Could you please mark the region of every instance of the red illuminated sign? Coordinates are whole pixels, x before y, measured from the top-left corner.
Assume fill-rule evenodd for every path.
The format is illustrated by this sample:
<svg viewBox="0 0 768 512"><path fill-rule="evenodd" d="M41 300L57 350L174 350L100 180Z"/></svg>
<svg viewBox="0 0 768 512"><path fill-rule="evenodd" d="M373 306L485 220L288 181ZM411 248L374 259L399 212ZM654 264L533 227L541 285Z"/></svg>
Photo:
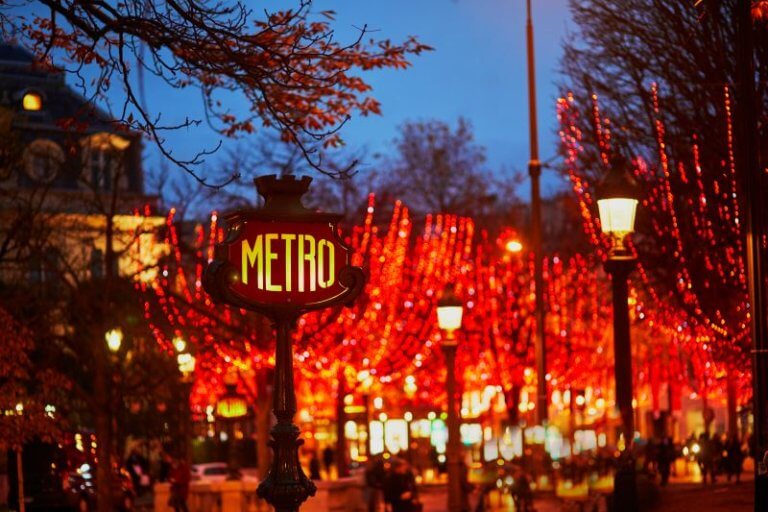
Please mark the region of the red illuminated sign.
<svg viewBox="0 0 768 512"><path fill-rule="evenodd" d="M338 237L336 225L338 215L313 212L301 206L300 197L309 186L309 180L279 179L267 176L256 181L259 191L267 199L263 209L236 213L227 217L228 231L224 242L217 245L215 260L206 272L206 289L216 298L234 305L269 313L273 309L300 311L320 308L351 299L362 285L362 271L349 265L350 251Z"/></svg>
<svg viewBox="0 0 768 512"><path fill-rule="evenodd" d="M263 303L309 305L330 301L346 292L346 287L340 282L339 271L349 264L349 251L337 238L332 224L296 224L284 222L267 222L247 219L242 225L234 242L229 244L227 260L231 269L229 286L233 293L246 300Z"/></svg>

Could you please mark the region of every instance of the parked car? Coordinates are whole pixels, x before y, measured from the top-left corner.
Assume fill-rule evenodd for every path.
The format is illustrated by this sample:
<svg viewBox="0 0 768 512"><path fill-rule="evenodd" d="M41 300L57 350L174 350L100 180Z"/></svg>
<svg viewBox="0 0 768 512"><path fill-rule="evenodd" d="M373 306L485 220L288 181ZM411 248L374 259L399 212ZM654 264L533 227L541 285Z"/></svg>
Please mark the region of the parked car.
<svg viewBox="0 0 768 512"><path fill-rule="evenodd" d="M209 463L205 463L192 465L191 470L191 477L192 481L207 482L220 482L225 481L229 472L226 463L220 462L213 462Z"/></svg>
<svg viewBox="0 0 768 512"><path fill-rule="evenodd" d="M206 463L196 464L191 467L191 480L199 482L221 482L226 480L229 473L228 464L221 462ZM241 479L245 481L258 481L256 468L245 467L240 469Z"/></svg>

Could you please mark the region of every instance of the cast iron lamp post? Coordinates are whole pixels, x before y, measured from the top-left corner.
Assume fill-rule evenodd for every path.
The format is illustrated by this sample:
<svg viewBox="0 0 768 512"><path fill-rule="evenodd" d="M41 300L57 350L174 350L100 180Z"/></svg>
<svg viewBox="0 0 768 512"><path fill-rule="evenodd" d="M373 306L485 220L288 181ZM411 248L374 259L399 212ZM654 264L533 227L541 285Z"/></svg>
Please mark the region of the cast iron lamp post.
<svg viewBox="0 0 768 512"><path fill-rule="evenodd" d="M120 432L119 434L120 422L119 422L121 395L120 391L121 385L121 372L119 367L120 363L119 355L123 344L124 336L121 328L117 327L109 330L105 334L105 341L109 352L110 374L112 381L112 386L107 390L109 403L112 410L111 416L112 432L113 437L112 446L114 453L119 459L121 456Z"/></svg>
<svg viewBox="0 0 768 512"><path fill-rule="evenodd" d="M614 491L615 509L630 512L638 511L634 458L633 453L634 423L632 400L633 391L628 294L628 277L636 263L636 258L625 242L627 236L634 231L635 215L639 196L636 184L629 174L626 162L622 159L618 158L613 160L606 176L597 188L596 192L602 231L610 238L610 247L605 266L606 271L610 274L612 283L614 344L616 402L621 416L624 445L615 476Z"/></svg>
<svg viewBox="0 0 768 512"><path fill-rule="evenodd" d="M226 390L217 403L216 408L217 416L222 419L228 424L229 430L228 462L229 472L226 480L238 480L240 477L240 473L238 461L238 455L235 443L235 423L240 419L247 415L247 403L242 395L237 392L236 388L236 384L226 384Z"/></svg>
<svg viewBox="0 0 768 512"><path fill-rule="evenodd" d="M461 328L463 313L463 303L454 295L453 285L448 285L443 292L437 304L438 327L446 333L441 343L442 349L446 360L447 374L446 382L447 400L447 423L448 431L447 454L448 486L448 501L447 508L448 512L459 512L461 508L461 448L459 419L456 408L456 396L455 361L457 346L455 331Z"/></svg>

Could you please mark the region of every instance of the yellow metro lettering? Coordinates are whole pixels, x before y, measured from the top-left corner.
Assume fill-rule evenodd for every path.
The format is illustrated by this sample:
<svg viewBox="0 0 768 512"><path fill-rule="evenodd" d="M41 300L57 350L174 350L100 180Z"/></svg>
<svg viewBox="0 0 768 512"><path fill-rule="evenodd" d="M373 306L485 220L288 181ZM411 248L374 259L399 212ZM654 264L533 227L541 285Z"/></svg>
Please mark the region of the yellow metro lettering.
<svg viewBox="0 0 768 512"><path fill-rule="evenodd" d="M249 273L249 268L252 268L258 260L257 273L257 284L258 288L263 288L263 265L262 242L262 237L260 234L254 242L253 248L251 247L247 240L243 240L241 245L242 251L241 274L242 283L247 285L249 281L248 275Z"/></svg>
<svg viewBox="0 0 768 512"><path fill-rule="evenodd" d="M283 290L281 285L272 283L272 261L277 259L278 254L272 250L272 241L277 240L279 235L275 233L266 234L265 250L266 256L266 287L267 291L271 291L278 292Z"/></svg>
<svg viewBox="0 0 768 512"><path fill-rule="evenodd" d="M299 235L298 250L299 254L298 259L298 264L299 292L305 291L305 262L309 264L309 291L316 291L316 271L315 248L315 238L311 235Z"/></svg>
<svg viewBox="0 0 768 512"><path fill-rule="evenodd" d="M335 275L335 247L327 240L323 239L318 244L317 250L318 262L318 283L321 288L328 288L334 283ZM323 249L327 249L328 265L328 272L327 279L326 281L325 268L325 262L324 262L326 251Z"/></svg>
<svg viewBox="0 0 768 512"><path fill-rule="evenodd" d="M292 247L292 243L296 238L296 234L282 234L281 239L285 241L285 292L292 292L292 270L291 265Z"/></svg>

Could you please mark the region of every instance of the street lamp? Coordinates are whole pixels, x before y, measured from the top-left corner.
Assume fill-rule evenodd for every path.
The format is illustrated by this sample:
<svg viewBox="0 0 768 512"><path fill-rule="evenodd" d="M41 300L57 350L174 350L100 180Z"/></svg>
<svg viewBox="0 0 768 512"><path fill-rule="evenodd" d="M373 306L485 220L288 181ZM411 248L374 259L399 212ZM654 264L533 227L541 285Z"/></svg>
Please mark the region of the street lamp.
<svg viewBox="0 0 768 512"><path fill-rule="evenodd" d="M455 360L457 345L455 331L461 328L463 315L463 303L455 296L453 285L447 285L437 304L437 315L439 328L447 333L440 343L446 360L447 374L446 383L448 415L447 420L448 432L447 453L448 485L448 512L459 512L461 508L461 449L459 419L456 408L456 397Z"/></svg>
<svg viewBox="0 0 768 512"><path fill-rule="evenodd" d="M230 432L229 437L229 450L228 459L229 473L226 480L238 480L240 476L237 451L235 443L235 423L240 419L247 415L248 407L245 399L236 389L236 384L232 383L225 384L226 390L224 394L220 397L216 405L216 414L228 424Z"/></svg>
<svg viewBox="0 0 768 512"><path fill-rule="evenodd" d="M123 339L123 334L121 328L115 328L110 330L105 333L105 340L107 344L108 349L114 354L120 351Z"/></svg>
<svg viewBox="0 0 768 512"><path fill-rule="evenodd" d="M637 185L629 174L626 161L617 157L613 162L606 176L598 186L596 192L602 231L609 237L611 244L605 266L606 271L610 274L612 283L616 402L621 414L624 443L616 473L614 489L615 509L629 512L638 511L634 460L633 453L634 423L632 401L633 388L628 297L628 277L635 265L636 259L625 243L626 237L634 231L635 214L639 197Z"/></svg>
<svg viewBox="0 0 768 512"><path fill-rule="evenodd" d="M196 363L196 359L191 353L183 352L177 355L177 363L178 369L181 375L182 401L182 418L183 428L182 432L183 454L187 462L190 463L192 458L191 441L192 420L190 406L190 396L191 388L194 382L194 374ZM187 348L185 343L184 348Z"/></svg>

